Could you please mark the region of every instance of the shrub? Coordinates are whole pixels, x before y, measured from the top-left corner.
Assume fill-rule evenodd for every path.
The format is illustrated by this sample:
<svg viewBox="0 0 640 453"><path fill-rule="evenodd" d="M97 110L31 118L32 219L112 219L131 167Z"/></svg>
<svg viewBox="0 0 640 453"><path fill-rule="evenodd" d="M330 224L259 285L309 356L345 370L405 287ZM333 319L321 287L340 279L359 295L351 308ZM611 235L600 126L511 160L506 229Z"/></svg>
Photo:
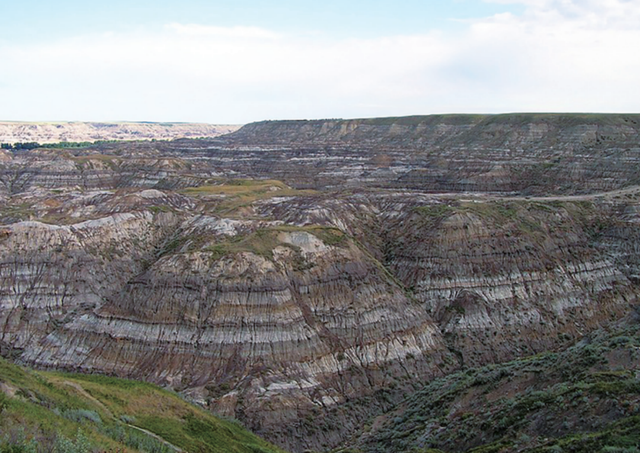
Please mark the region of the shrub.
<svg viewBox="0 0 640 453"><path fill-rule="evenodd" d="M97 424L102 424L102 420L97 412L91 410L81 409L73 409L62 412L63 417L78 423L83 423L87 421L87 420Z"/></svg>

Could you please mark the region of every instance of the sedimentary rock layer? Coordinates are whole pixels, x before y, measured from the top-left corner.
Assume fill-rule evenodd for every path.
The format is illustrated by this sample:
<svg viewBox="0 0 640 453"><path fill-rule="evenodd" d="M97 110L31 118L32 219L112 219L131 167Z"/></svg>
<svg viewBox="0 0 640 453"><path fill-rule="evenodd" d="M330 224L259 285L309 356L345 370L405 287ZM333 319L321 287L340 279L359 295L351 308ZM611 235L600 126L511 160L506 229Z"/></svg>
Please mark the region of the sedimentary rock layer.
<svg viewBox="0 0 640 453"><path fill-rule="evenodd" d="M214 158L230 146L253 163L252 168L255 175L266 171L293 184L312 184L316 186L350 184L413 189L438 192L449 191L517 192L522 194L581 193L614 189L639 182L638 163L640 152L640 115L513 114L509 115L444 115L354 120L285 121L252 123L220 141L221 149L209 148L209 154ZM265 160L275 156L286 157L289 165L265 166Z"/></svg>

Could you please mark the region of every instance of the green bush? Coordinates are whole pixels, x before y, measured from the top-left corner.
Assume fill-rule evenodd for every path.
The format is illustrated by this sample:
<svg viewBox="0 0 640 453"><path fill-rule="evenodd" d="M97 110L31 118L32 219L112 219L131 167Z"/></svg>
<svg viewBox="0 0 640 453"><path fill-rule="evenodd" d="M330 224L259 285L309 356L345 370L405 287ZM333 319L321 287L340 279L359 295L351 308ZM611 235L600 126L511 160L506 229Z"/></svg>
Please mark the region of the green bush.
<svg viewBox="0 0 640 453"><path fill-rule="evenodd" d="M73 409L62 412L62 416L70 420L74 421L78 423L85 423L86 421L90 421L97 424L102 424L101 418L97 412L91 410L81 409Z"/></svg>

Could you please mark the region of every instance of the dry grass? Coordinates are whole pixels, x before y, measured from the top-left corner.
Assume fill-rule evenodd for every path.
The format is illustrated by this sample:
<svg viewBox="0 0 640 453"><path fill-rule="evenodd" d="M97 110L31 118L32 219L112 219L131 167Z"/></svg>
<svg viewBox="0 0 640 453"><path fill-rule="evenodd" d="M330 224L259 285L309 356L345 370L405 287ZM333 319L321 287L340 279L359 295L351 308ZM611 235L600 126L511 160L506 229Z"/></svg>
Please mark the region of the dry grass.
<svg viewBox="0 0 640 453"><path fill-rule="evenodd" d="M216 204L213 211L218 214L232 217L236 215L243 214L243 208L250 207L255 201L277 197L286 197L310 195L318 193L312 190L298 190L290 187L280 181L274 180L260 180L237 179L233 180L219 180L218 183L186 188L180 191L183 194L194 198L205 199L209 197L216 197L220 199Z"/></svg>

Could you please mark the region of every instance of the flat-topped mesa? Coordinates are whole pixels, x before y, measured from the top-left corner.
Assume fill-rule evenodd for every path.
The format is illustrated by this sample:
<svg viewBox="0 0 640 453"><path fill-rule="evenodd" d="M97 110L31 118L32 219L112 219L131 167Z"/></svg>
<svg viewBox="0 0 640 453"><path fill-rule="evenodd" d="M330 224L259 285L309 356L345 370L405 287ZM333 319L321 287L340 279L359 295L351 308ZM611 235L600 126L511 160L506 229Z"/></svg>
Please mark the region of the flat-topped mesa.
<svg viewBox="0 0 640 453"><path fill-rule="evenodd" d="M429 192L491 192L527 195L580 194L614 190L640 183L640 115L518 114L508 115L453 115L355 120L274 121L249 124L232 134L209 140L178 140L170 142L102 144L65 154L61 150L6 153L0 156L0 193L16 194L39 187L58 188L73 185L97 189L112 189L124 187L175 188L203 184L210 176L277 179L295 188L327 189L368 187L418 190Z"/></svg>
<svg viewBox="0 0 640 453"><path fill-rule="evenodd" d="M586 193L619 188L640 182L640 115L560 114L508 114L504 115L443 115L347 120L270 121L249 124L234 133L213 142L207 154L212 158L226 158L226 149L233 148L233 152L250 162L253 176L269 173L296 187L317 187L353 185L415 189L432 192L513 192L527 195L557 193Z"/></svg>
<svg viewBox="0 0 640 453"><path fill-rule="evenodd" d="M502 147L514 149L542 149L548 147L556 148L569 145L575 149L581 147L594 147L607 142L638 144L636 139L640 130L640 114L524 114L482 115L435 115L344 120L340 119L314 120L266 121L247 124L223 139L231 142L252 145L309 145L332 144L355 145L365 148L376 146L391 148L411 148L418 149L438 147L451 148L480 144L497 148Z"/></svg>

